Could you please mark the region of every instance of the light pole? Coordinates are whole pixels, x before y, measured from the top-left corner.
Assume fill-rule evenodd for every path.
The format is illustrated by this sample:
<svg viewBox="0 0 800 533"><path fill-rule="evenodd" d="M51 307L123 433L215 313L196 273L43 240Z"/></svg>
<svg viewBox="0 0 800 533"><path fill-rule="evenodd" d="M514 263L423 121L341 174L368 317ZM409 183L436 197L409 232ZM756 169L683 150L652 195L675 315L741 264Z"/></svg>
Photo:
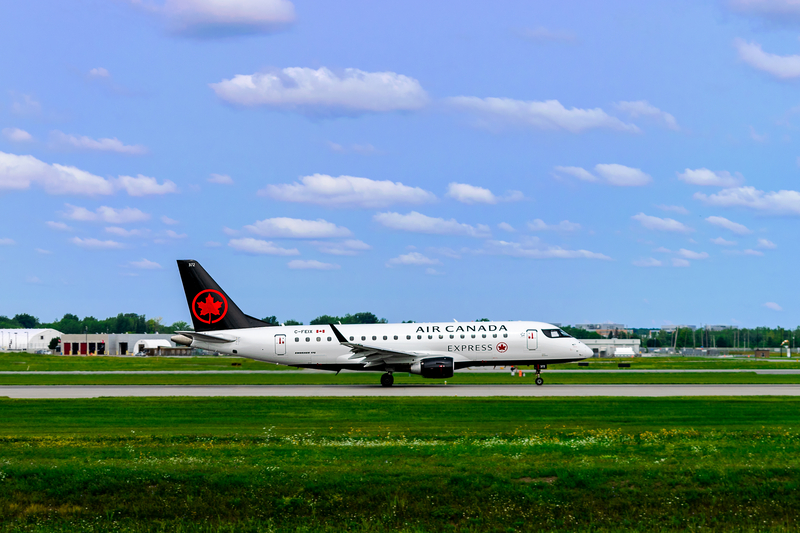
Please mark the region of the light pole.
<svg viewBox="0 0 800 533"><path fill-rule="evenodd" d="M14 338L15 340L14 344L17 351L19 350L17 339L17 332L14 332L15 337Z"/></svg>
<svg viewBox="0 0 800 533"><path fill-rule="evenodd" d="M88 326L85 326L85 344L86 354L88 357L89 352L88 347Z"/></svg>

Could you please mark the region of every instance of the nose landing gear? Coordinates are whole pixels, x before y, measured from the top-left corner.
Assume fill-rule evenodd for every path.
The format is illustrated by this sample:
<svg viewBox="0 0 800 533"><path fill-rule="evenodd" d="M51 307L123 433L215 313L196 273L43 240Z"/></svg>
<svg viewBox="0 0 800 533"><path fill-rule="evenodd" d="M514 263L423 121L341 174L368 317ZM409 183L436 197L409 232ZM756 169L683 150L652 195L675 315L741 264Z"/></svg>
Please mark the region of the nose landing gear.
<svg viewBox="0 0 800 533"><path fill-rule="evenodd" d="M394 379L392 374L390 373L386 373L381 376L381 385L385 387L389 387L393 385Z"/></svg>
<svg viewBox="0 0 800 533"><path fill-rule="evenodd" d="M546 365L535 364L535 369L536 375L535 382L537 386L539 386L543 385L544 381L542 377L540 376L541 372L542 369L546 369Z"/></svg>

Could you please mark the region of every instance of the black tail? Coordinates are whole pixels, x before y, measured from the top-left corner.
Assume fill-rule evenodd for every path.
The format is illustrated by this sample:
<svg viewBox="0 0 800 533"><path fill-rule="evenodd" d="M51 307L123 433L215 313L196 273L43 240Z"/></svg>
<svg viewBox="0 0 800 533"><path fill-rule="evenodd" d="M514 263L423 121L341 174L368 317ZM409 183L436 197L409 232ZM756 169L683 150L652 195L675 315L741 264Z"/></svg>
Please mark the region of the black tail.
<svg viewBox="0 0 800 533"><path fill-rule="evenodd" d="M188 304L190 309L195 331L199 332L208 331L271 326L269 324L243 313L197 261L191 260L178 260L177 262Z"/></svg>

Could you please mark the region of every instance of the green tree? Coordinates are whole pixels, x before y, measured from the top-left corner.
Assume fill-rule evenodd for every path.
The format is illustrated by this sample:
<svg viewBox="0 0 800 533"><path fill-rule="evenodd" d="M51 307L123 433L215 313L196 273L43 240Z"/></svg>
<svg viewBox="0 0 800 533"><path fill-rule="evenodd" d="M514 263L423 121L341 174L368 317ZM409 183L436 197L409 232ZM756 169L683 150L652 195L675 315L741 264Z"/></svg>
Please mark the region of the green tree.
<svg viewBox="0 0 800 533"><path fill-rule="evenodd" d="M301 325L303 325L303 323L295 320L290 320L292 319L284 321L286 322L283 323L288 326Z"/></svg>
<svg viewBox="0 0 800 533"><path fill-rule="evenodd" d="M52 337L48 345L49 350L55 350L57 349L60 342L60 339L57 337Z"/></svg>
<svg viewBox="0 0 800 533"><path fill-rule="evenodd" d="M26 313L21 313L23 314L18 314L13 317L13 320L19 324L24 328L31 329L35 328L39 324L39 320L35 317Z"/></svg>
<svg viewBox="0 0 800 533"><path fill-rule="evenodd" d="M279 324L279 323L276 316L272 315L274 316L269 316L262 319L262 321L274 326L280 325Z"/></svg>
<svg viewBox="0 0 800 533"><path fill-rule="evenodd" d="M479 318L481 319L477 319L476 322L491 322L491 320L487 318Z"/></svg>

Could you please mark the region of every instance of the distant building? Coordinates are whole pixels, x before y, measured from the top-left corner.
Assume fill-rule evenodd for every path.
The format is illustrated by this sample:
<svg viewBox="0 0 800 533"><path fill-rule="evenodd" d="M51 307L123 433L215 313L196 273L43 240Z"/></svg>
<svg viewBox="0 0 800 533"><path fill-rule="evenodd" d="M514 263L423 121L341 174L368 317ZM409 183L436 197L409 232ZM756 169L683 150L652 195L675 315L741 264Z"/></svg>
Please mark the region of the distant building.
<svg viewBox="0 0 800 533"><path fill-rule="evenodd" d="M581 339L582 342L593 351L595 357L631 357L641 355L640 339Z"/></svg>
<svg viewBox="0 0 800 533"><path fill-rule="evenodd" d="M714 332L722 331L732 329L738 329L738 326L728 325L706 325L705 328L706 330Z"/></svg>
<svg viewBox="0 0 800 533"><path fill-rule="evenodd" d="M588 324L576 324L574 327L588 331L597 333L604 337L608 337L610 333L624 332L628 334L632 334L634 330L626 328L625 324L613 323L590 323Z"/></svg>
<svg viewBox="0 0 800 533"><path fill-rule="evenodd" d="M40 350L47 350L52 339L61 337L62 333L53 329L33 329L12 328L8 329L0 329L0 351L17 351L34 352Z"/></svg>
<svg viewBox="0 0 800 533"><path fill-rule="evenodd" d="M693 325L688 325L682 324L680 325L668 325L662 326L661 331L668 332L675 332L676 329L688 329L692 331L697 330L697 327Z"/></svg>
<svg viewBox="0 0 800 533"><path fill-rule="evenodd" d="M173 334L66 334L62 336L61 350L63 355L131 355L142 352L151 355L187 355L191 353L191 349L186 347L178 347L170 340Z"/></svg>

